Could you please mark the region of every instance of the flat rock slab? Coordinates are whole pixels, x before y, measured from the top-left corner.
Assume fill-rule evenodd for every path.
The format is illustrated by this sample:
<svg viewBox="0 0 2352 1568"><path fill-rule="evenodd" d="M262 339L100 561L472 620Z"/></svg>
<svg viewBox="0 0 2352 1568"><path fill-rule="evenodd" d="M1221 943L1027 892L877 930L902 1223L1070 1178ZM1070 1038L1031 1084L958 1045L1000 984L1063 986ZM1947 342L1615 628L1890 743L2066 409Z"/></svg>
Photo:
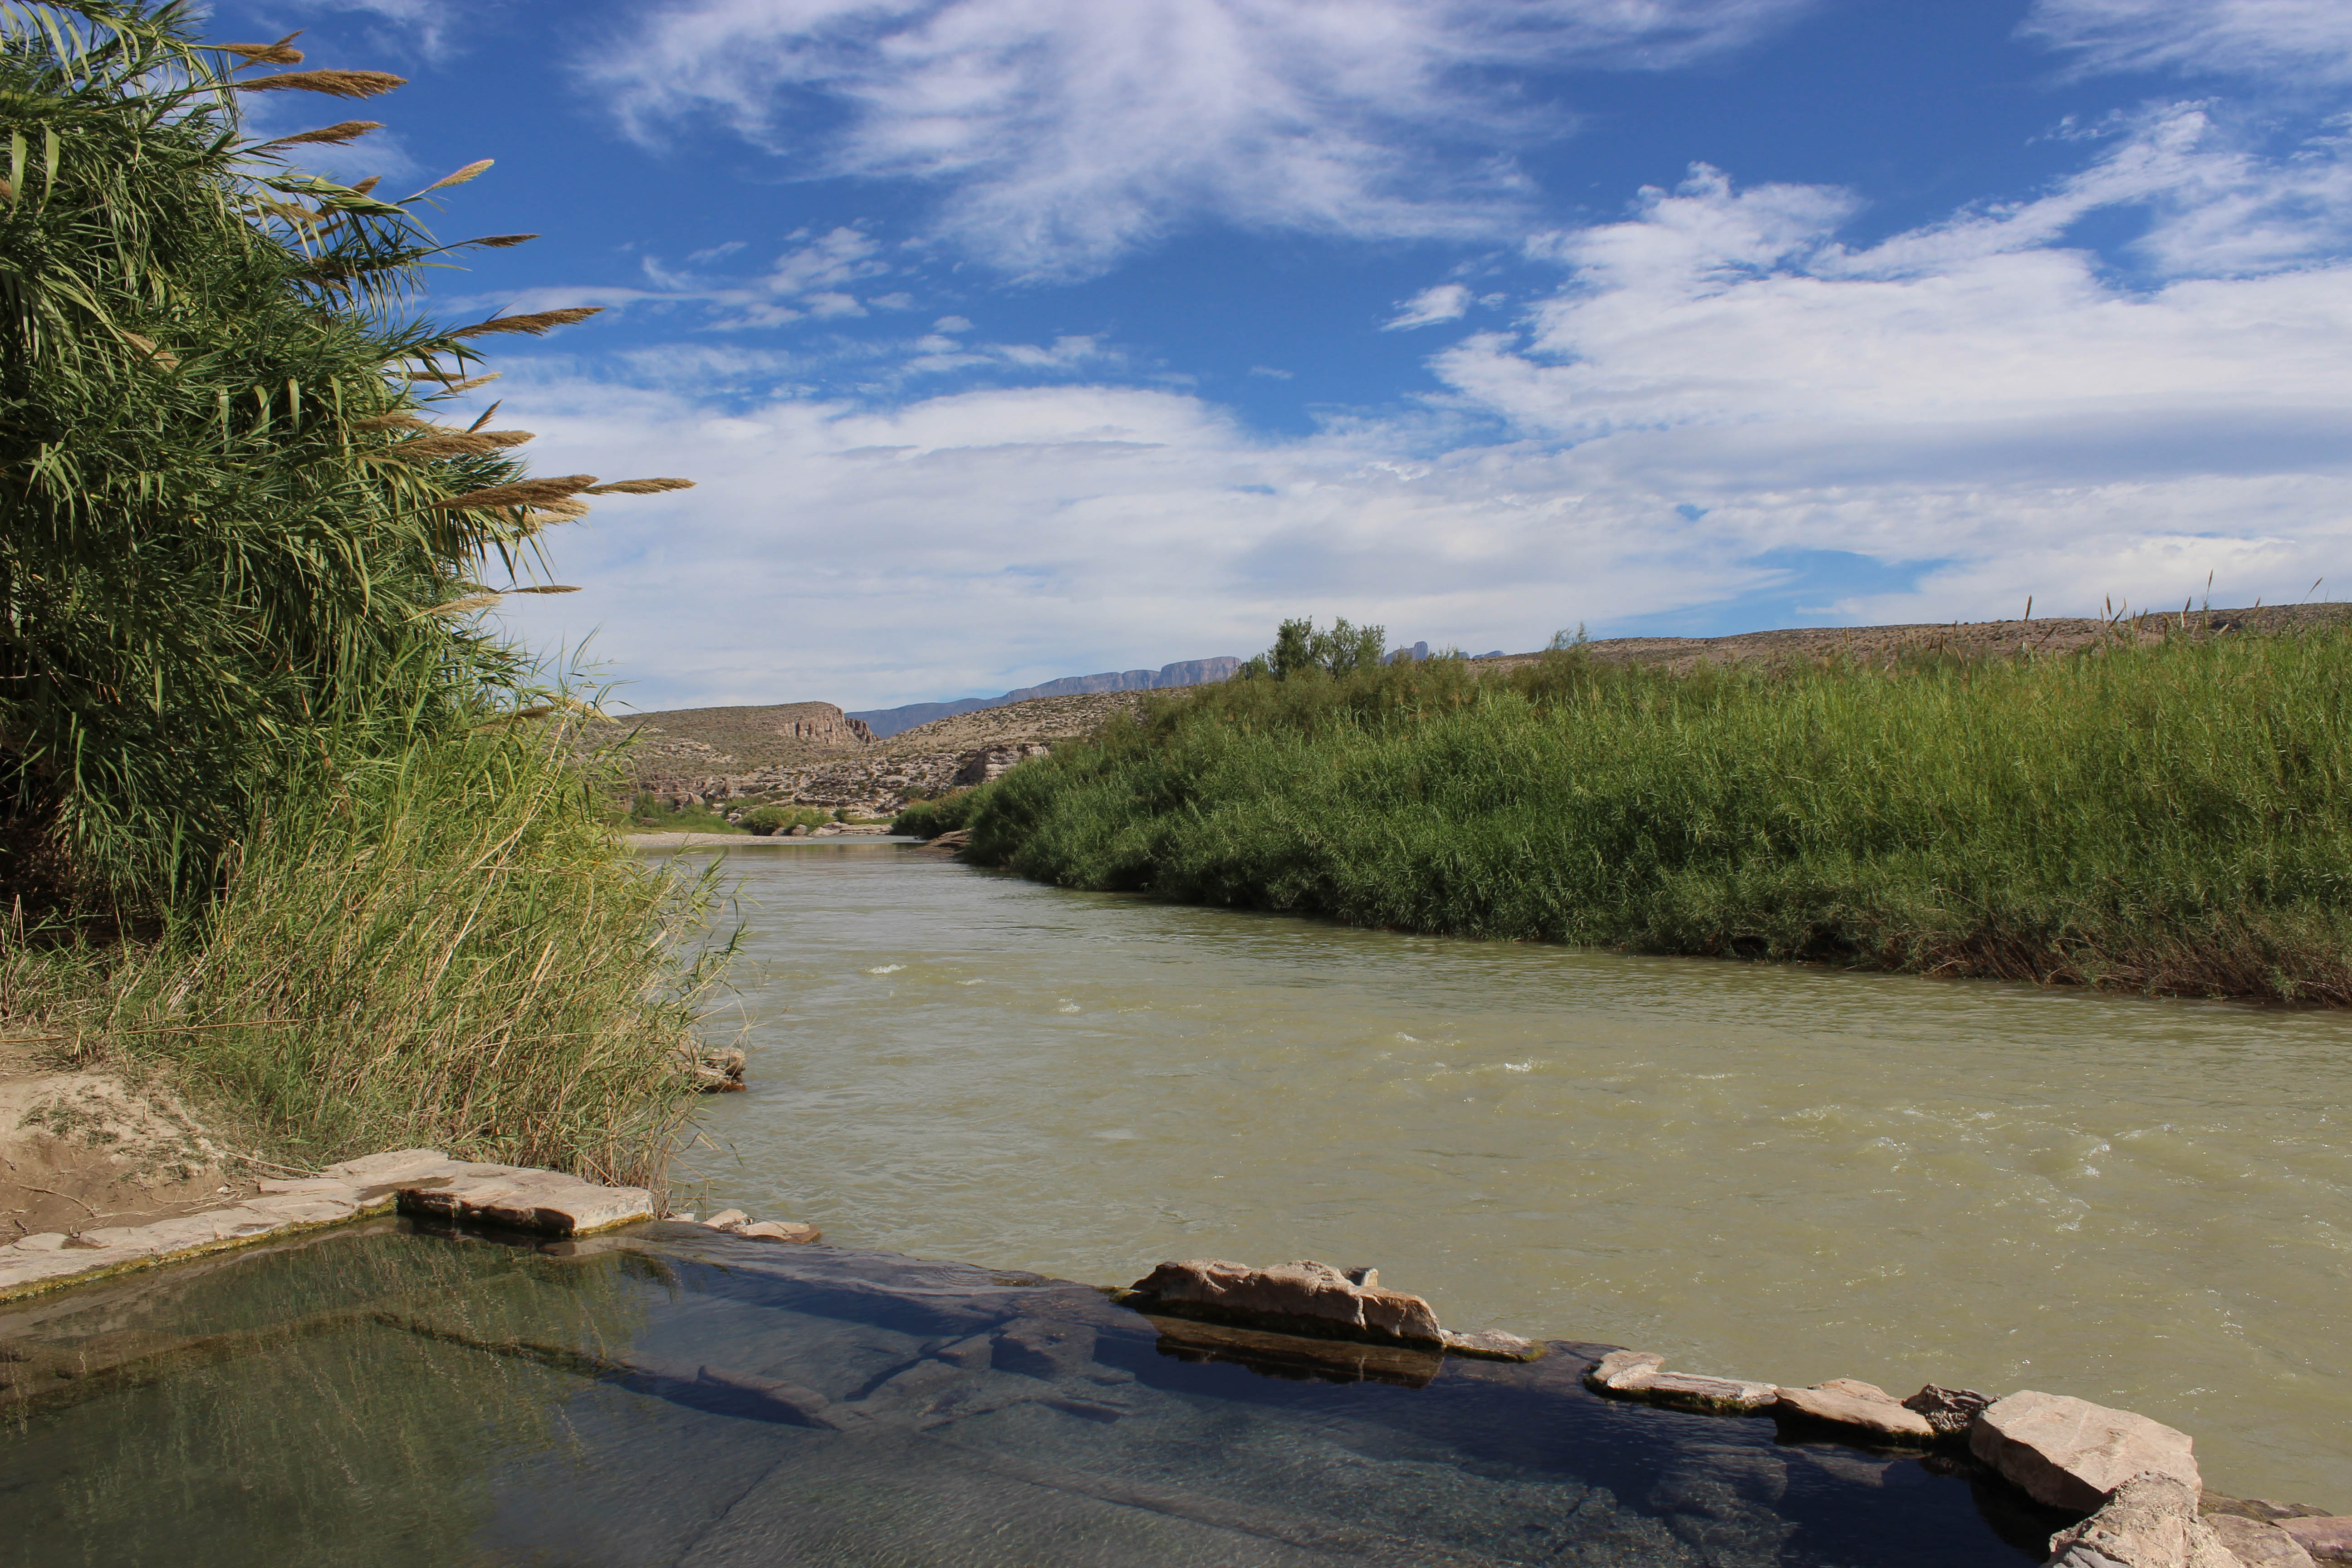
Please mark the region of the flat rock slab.
<svg viewBox="0 0 2352 1568"><path fill-rule="evenodd" d="M411 1148L331 1165L318 1177L261 1182L259 1194L243 1203L140 1226L93 1229L70 1237L57 1232L29 1237L0 1248L0 1301L131 1269L154 1266L402 1208L570 1237L652 1217L651 1195L643 1188L605 1187L555 1172L451 1160L440 1151Z"/></svg>
<svg viewBox="0 0 2352 1568"><path fill-rule="evenodd" d="M1498 1331L1487 1331L1467 1333L1442 1331L1441 1339L1446 1353L1474 1358L1526 1363L1539 1359L1548 1352L1548 1345Z"/></svg>
<svg viewBox="0 0 2352 1568"><path fill-rule="evenodd" d="M261 1195L238 1205L140 1226L95 1228L72 1237L54 1233L29 1237L0 1249L0 1300L8 1300L136 1268L152 1267L389 1210L394 1203L390 1193L371 1198L352 1184L328 1182L304 1184L304 1192Z"/></svg>
<svg viewBox="0 0 2352 1568"><path fill-rule="evenodd" d="M1130 1289L1156 1303L1150 1309L1183 1315L1188 1310L1230 1321L1440 1346L1443 1331L1433 1310L1423 1300L1349 1278L1349 1272L1314 1261L1296 1261L1261 1269L1222 1260L1163 1261Z"/></svg>
<svg viewBox="0 0 2352 1568"><path fill-rule="evenodd" d="M1934 1444L1938 1433L1924 1415L1902 1405L1875 1386L1852 1380L1835 1380L1810 1388L1779 1390L1775 1408L1779 1413L1806 1421L1838 1426L1879 1441L1923 1447Z"/></svg>
<svg viewBox="0 0 2352 1568"><path fill-rule="evenodd" d="M1664 1369L1664 1355L1636 1350L1622 1349L1609 1352L1584 1374L1584 1384L1596 1391L1623 1391L1643 1378Z"/></svg>
<svg viewBox="0 0 2352 1568"><path fill-rule="evenodd" d="M1971 1453L2042 1503L2084 1513L2098 1509L2116 1489L2145 1472L2169 1477L2188 1487L2193 1496L2201 1491L2201 1476L2188 1435L2137 1414L2111 1409L2071 1397L2025 1390L1999 1401L1977 1415L1969 1430Z"/></svg>

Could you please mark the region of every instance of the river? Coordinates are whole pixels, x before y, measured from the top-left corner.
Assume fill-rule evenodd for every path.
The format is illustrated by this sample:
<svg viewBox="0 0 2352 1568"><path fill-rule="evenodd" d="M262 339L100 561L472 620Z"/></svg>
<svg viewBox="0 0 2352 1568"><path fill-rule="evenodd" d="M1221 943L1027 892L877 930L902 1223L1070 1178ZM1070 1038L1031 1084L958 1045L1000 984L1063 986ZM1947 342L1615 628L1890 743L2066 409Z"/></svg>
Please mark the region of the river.
<svg viewBox="0 0 2352 1568"><path fill-rule="evenodd" d="M709 1032L749 1051L750 1091L710 1101L679 1184L698 1203L818 1223L832 1242L1122 1284L1166 1257L1377 1265L1383 1284L1426 1296L1449 1327L1620 1342L1666 1352L1678 1368L1797 1384L1852 1375L1905 1393L1928 1380L1997 1393L2034 1386L2136 1410L2193 1434L2210 1488L2352 1510L2352 1355L2340 1327L2352 1280L2352 1018L2338 1015L1424 937L1047 888L880 843L746 849L728 860L747 935L731 999Z"/></svg>

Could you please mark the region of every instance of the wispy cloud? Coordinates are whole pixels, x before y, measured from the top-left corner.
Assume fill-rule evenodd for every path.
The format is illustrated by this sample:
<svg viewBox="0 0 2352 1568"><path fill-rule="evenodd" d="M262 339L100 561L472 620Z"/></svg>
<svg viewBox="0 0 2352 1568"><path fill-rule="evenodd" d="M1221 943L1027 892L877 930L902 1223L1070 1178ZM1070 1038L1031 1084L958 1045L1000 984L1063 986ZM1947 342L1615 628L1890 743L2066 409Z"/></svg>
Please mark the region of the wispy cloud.
<svg viewBox="0 0 2352 1568"><path fill-rule="evenodd" d="M1162 232L1203 216L1254 227L1383 237L1486 235L1522 197L1525 184L1496 149L1565 128L1465 73L1573 64L1657 68L1736 47L1813 3L1799 0L703 0L662 13L600 51L586 71L641 136L685 116L713 115L810 171L940 182L940 231L1007 270L1038 276L1083 276Z"/></svg>
<svg viewBox="0 0 2352 1568"><path fill-rule="evenodd" d="M2177 70L2191 74L2251 76L2292 83L2352 84L2352 26L2342 0L2037 0L2023 29L2027 34L2074 53L2084 68L2103 70Z"/></svg>
<svg viewBox="0 0 2352 1568"><path fill-rule="evenodd" d="M1406 330L1459 320L1465 314L1473 299L1468 287L1456 283L1433 286L1400 303L1398 314L1383 324L1383 330Z"/></svg>
<svg viewBox="0 0 2352 1568"><path fill-rule="evenodd" d="M320 12L351 14L369 18L373 25L366 27L369 44L411 53L430 60L443 60L455 47L463 13L454 0L291 0L291 8L297 15ZM338 61L348 66L356 62Z"/></svg>

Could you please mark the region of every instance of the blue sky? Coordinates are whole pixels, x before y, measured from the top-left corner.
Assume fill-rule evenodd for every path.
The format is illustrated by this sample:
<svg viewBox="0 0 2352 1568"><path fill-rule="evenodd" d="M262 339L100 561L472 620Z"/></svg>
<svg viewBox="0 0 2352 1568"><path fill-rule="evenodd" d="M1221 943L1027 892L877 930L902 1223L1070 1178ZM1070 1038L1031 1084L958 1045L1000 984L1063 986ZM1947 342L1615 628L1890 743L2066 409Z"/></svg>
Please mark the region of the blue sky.
<svg viewBox="0 0 2352 1568"><path fill-rule="evenodd" d="M556 578L583 590L500 612L537 647L592 646L639 707L825 699L854 708L995 691L1058 675L1257 649L1288 614L1382 622L1396 641L1523 649L1580 622L1595 635L1963 618L2179 604L2331 597L2352 585L2352 16L2342 0L703 0L681 4L292 0L215 6L214 36L243 41L302 28L310 63L396 69L413 85L366 107L387 129L333 156L330 173L422 183L484 155L497 167L448 195L444 237L534 229L546 237L442 276L432 306L447 316L601 303L593 321L500 353L501 424L534 430L539 471L695 477L695 491L610 502L553 540ZM347 105L257 98L277 132L349 116Z"/></svg>

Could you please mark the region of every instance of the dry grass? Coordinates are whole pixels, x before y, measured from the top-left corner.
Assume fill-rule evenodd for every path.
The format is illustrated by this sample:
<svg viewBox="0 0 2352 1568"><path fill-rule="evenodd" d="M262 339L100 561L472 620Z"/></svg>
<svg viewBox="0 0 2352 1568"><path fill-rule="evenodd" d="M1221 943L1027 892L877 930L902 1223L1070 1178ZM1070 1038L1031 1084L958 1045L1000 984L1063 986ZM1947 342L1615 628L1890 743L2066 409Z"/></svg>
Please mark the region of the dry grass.
<svg viewBox="0 0 2352 1568"><path fill-rule="evenodd" d="M193 1099L290 1164L314 1165L384 1148L427 1144L472 1157L570 1170L593 1179L655 1184L694 1096L679 1065L700 997L726 954L688 955L710 894L626 856L600 820L585 782L535 724L430 742L366 773L328 784L278 811L247 837L224 894L213 907L152 942L107 948L11 943L0 957L0 1026L8 1035L61 1037L63 1055L156 1068Z"/></svg>

